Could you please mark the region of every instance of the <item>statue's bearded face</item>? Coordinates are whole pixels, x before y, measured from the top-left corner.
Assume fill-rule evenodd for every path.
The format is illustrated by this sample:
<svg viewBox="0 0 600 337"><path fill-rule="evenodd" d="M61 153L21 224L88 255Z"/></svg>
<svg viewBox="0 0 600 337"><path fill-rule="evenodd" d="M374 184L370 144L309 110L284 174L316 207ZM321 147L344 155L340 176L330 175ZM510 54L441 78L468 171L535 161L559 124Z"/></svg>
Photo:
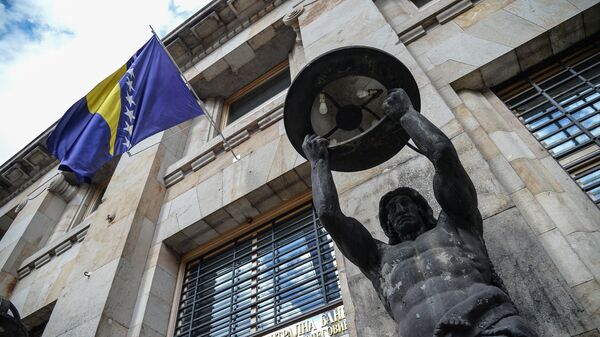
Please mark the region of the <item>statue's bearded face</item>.
<svg viewBox="0 0 600 337"><path fill-rule="evenodd" d="M408 239L413 239L417 236L425 231L425 220L423 217L423 213L419 205L413 201L410 197L403 195L399 195L392 198L387 205L387 217L390 226L399 238Z"/></svg>

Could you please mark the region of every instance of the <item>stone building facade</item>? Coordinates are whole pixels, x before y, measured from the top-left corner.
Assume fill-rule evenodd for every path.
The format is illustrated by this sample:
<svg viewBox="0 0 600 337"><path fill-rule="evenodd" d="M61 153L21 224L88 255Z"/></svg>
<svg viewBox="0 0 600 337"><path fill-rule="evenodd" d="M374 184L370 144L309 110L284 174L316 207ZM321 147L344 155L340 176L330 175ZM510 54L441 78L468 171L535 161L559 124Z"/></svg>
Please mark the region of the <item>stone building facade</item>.
<svg viewBox="0 0 600 337"><path fill-rule="evenodd" d="M394 335L394 325L367 279L336 251L310 211L310 167L288 142L282 119L286 87L304 65L331 49L353 45L373 46L397 57L412 71L421 92L421 112L449 136L476 187L490 257L524 317L538 328L539 336L598 336L600 324L600 162L598 132L600 53L600 6L596 0L304 0L214 0L162 40L216 123L202 116L147 139L102 169L91 185L72 186L57 170L57 162L45 149L46 131L0 168L0 294L15 303L33 336L55 337L62 336L339 336L374 337ZM393 186L413 186L439 211L431 190L432 164L407 147L389 161L366 171L334 174L343 211L359 219L376 238L383 239L377 216L378 199ZM302 241L296 254L285 261L291 238ZM573 109L558 99L568 93ZM221 128L227 142L214 129Z"/></svg>

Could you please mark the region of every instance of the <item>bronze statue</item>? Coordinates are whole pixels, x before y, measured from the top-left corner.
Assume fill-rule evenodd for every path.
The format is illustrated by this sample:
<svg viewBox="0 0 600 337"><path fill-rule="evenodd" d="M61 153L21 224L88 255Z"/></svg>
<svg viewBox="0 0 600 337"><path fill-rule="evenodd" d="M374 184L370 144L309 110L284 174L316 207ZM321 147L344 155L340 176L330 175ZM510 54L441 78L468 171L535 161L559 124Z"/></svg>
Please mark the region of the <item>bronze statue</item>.
<svg viewBox="0 0 600 337"><path fill-rule="evenodd" d="M382 228L389 240L387 244L375 239L357 220L342 213L328 161L328 140L315 135L307 135L302 148L311 164L314 204L320 220L344 255L369 278L388 312L397 323L398 335L404 337L447 336L462 337L487 336L511 336L528 337L537 336L535 332L521 317L505 290L501 280L495 273L484 242L482 220L477 204L476 191L451 142L439 129L414 109L406 93L401 89L393 89L383 104L385 114L406 131L419 149L436 167L433 182L434 194L442 210L436 220L426 200L414 189L402 187L388 193L380 199L379 218Z"/></svg>

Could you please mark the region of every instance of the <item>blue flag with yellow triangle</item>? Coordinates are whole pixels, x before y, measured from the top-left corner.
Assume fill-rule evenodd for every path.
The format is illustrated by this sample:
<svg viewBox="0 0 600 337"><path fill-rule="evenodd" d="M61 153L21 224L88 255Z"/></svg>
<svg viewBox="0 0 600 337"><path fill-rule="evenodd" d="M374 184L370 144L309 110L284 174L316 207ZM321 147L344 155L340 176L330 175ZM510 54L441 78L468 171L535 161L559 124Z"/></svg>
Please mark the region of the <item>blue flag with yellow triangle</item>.
<svg viewBox="0 0 600 337"><path fill-rule="evenodd" d="M84 97L71 106L57 124L47 141L48 148L60 161L60 170L74 172L78 178L89 181L97 170L114 157L120 155L147 137L202 114L202 110L195 98L182 79L180 73L166 53L157 37L155 35L121 67L97 85Z"/></svg>

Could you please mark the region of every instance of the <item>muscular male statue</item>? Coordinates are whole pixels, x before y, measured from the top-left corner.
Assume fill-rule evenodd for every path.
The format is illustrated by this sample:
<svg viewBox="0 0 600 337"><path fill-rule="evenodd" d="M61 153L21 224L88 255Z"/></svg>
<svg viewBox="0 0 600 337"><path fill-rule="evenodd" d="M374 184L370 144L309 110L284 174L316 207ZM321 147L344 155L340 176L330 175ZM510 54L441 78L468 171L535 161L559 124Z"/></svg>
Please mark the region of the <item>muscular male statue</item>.
<svg viewBox="0 0 600 337"><path fill-rule="evenodd" d="M311 164L314 204L320 220L344 255L369 278L387 310L397 324L398 336L407 337L451 336L456 337L497 336L532 337L537 335L519 315L491 264L483 238L482 219L477 207L477 198L473 184L465 171L451 142L440 130L414 109L406 93L400 88L391 91L383 105L384 113L407 132L418 148L434 165L433 187L435 196L442 210L436 220L426 200L414 189L402 187L388 193L381 198L379 209L379 219L384 232L389 239L387 244L375 239L357 220L342 213L328 161L328 143L326 139L313 135L306 136L302 148Z"/></svg>

